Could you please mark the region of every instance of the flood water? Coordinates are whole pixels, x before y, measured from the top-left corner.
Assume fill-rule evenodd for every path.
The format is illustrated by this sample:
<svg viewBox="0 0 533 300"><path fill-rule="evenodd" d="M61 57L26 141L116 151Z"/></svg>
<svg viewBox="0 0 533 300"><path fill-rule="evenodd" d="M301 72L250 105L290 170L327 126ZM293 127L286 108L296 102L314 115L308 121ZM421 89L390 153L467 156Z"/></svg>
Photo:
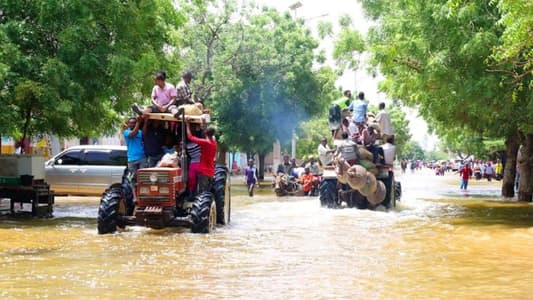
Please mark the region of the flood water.
<svg viewBox="0 0 533 300"><path fill-rule="evenodd" d="M97 198L58 197L54 219L0 219L0 299L46 298L55 299L129 299L212 299L216 298L245 299L532 299L533 289L533 205L500 200L498 183L471 182L468 193L460 193L458 176L435 177L429 170L418 173L399 176L405 193L397 210L386 212L350 209L320 209L318 198L296 197L278 198L268 193L260 193L252 199L234 187L232 224L208 235L191 234L188 230L172 229L156 230L132 227L120 233L100 236L96 232Z"/></svg>

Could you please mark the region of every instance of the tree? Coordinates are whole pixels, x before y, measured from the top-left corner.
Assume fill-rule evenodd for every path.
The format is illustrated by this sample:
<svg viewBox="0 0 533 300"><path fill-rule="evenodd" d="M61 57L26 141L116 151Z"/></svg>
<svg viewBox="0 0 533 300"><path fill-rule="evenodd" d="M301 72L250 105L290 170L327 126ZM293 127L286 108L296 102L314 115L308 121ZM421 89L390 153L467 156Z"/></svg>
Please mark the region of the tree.
<svg viewBox="0 0 533 300"><path fill-rule="evenodd" d="M406 157L411 160L424 160L425 158L425 153L421 146L416 142L411 140L405 146L405 154L404 152L405 157Z"/></svg>
<svg viewBox="0 0 533 300"><path fill-rule="evenodd" d="M155 70L170 67L163 48L170 43L170 33L183 22L183 16L175 10L171 0L145 0L132 2L115 0L105 0L83 1L79 0L61 1L36 0L32 1L20 1L0 0L0 106L6 108L3 115L4 121L0 123L0 134L17 137L28 136L34 133L54 133L60 136L87 135L97 135L114 131L120 112L128 110L134 96L138 92L148 92L153 82L151 78Z"/></svg>
<svg viewBox="0 0 533 300"><path fill-rule="evenodd" d="M504 137L507 145L513 146L511 141L516 140L520 133L527 134L531 132L530 125L532 110L527 110L520 114L515 113L531 106L531 93L526 93L516 84L512 66L505 65L497 66L492 59L493 50L502 45L502 28L499 23L500 17L498 9L488 1L479 0L463 1L419 1L407 0L391 2L380 0L362 0L363 6L368 15L378 20L377 26L370 31L369 39L373 62L386 77L380 86L389 96L399 100L408 105L418 107L421 114L437 132L455 131L465 129L484 138L497 138ZM512 183L513 169L505 169L509 176L504 176L504 187ZM504 188L502 192L504 196L511 196L512 191ZM513 164L514 157L507 157L508 164ZM513 153L511 147L507 152ZM522 80L528 80L525 76Z"/></svg>
<svg viewBox="0 0 533 300"><path fill-rule="evenodd" d="M318 44L302 21L293 19L288 13L282 14L270 8L258 9L252 6L237 9L233 1L224 1L220 7L210 5L204 10L191 13L196 16L185 26L183 35L190 34L197 40L186 43L182 52L195 54L198 59L188 55L181 55L185 65L201 74L208 74L196 83L195 91L209 91L203 94L207 105L213 108L213 115L222 134L220 138L221 143L244 152L258 153L260 158L270 151L273 143L278 139L283 142L291 138L292 132L300 122L322 112L329 101L329 77L324 77L324 70L312 68L316 58L313 51L317 48ZM217 9L223 13L217 14Z"/></svg>
<svg viewBox="0 0 533 300"><path fill-rule="evenodd" d="M341 26L341 30L337 38L334 43L333 57L336 61L337 65L343 70L349 69L356 70L359 66L359 56L365 49L365 45L364 40L360 33L356 30L351 28L352 21L349 15L344 15L339 18L339 25Z"/></svg>

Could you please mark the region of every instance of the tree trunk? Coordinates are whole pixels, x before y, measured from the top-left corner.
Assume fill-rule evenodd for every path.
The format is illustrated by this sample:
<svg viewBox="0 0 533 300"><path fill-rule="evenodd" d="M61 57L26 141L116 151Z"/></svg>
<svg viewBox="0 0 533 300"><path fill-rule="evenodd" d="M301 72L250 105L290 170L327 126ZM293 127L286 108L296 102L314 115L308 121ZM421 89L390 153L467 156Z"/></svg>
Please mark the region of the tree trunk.
<svg viewBox="0 0 533 300"><path fill-rule="evenodd" d="M216 159L216 163L219 164L227 166L226 156L227 150L228 150L226 146L222 144L218 144L217 151ZM231 172L231 166L229 166L230 170ZM233 158L234 160L234 157Z"/></svg>
<svg viewBox="0 0 533 300"><path fill-rule="evenodd" d="M259 154L259 174L259 180L262 181L264 180L265 166L265 162L266 154L260 153Z"/></svg>
<svg viewBox="0 0 533 300"><path fill-rule="evenodd" d="M516 159L519 146L518 139L517 135L511 135L506 138L505 144L506 148L505 160L503 160L504 166L504 171L502 183L502 196L510 198L514 197L514 187L516 172Z"/></svg>
<svg viewBox="0 0 533 300"><path fill-rule="evenodd" d="M21 153L25 154L29 154L30 153L29 146L26 146L25 142L27 137L28 135L29 137L29 130L32 112L31 108L28 108L27 112L26 110L25 121L23 127L23 136L21 140L22 141L21 150L22 148Z"/></svg>
<svg viewBox="0 0 533 300"><path fill-rule="evenodd" d="M519 151L520 151L520 158L518 162L519 170L520 174L518 194L518 200L523 201L532 202L533 194L533 134L526 134L522 146Z"/></svg>

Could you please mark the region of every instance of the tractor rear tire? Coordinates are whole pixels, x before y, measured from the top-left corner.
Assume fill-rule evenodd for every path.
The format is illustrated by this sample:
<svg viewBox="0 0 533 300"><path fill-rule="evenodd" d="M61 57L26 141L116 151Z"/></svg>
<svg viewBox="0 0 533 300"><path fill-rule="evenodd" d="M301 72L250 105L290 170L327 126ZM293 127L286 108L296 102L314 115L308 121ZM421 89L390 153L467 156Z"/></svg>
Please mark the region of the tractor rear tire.
<svg viewBox="0 0 533 300"><path fill-rule="evenodd" d="M217 212L216 203L213 194L209 192L205 192L198 195L196 195L194 201L191 212L191 216L193 224L191 228L191 233L208 233L212 232L215 228L216 224L216 218Z"/></svg>
<svg viewBox="0 0 533 300"><path fill-rule="evenodd" d="M113 187L106 190L103 194L100 203L98 213L97 226L99 234L104 234L113 233L117 230L119 214L119 210L120 202L122 199L122 194L121 187Z"/></svg>
<svg viewBox="0 0 533 300"><path fill-rule="evenodd" d="M320 188L319 189L320 193L319 197L321 206L326 206L329 208L336 208L337 206L338 196L338 192L336 187L337 185L337 181L333 179L325 179L327 180L323 180L320 184Z"/></svg>
<svg viewBox="0 0 533 300"><path fill-rule="evenodd" d="M225 212L225 204L226 206L225 200L226 194L227 174L227 169L225 166L217 165L216 167L214 179L213 184L212 191L216 205L217 211L217 224L226 225Z"/></svg>
<svg viewBox="0 0 533 300"><path fill-rule="evenodd" d="M401 183L396 181L394 183L394 192L395 202L401 200L402 192L402 190Z"/></svg>

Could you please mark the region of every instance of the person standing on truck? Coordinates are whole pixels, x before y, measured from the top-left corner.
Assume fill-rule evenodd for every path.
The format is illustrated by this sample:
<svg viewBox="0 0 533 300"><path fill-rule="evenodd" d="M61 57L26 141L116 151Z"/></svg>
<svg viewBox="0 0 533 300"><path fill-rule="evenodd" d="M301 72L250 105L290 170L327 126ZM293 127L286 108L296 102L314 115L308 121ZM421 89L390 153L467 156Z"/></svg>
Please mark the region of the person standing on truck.
<svg viewBox="0 0 533 300"><path fill-rule="evenodd" d="M128 169L129 173L133 175L133 183L135 183L136 173L138 169L145 167L146 163L146 158L143 145L143 136L142 131L139 130L141 119L140 117L136 118L131 117L128 121L127 126L123 133L127 147Z"/></svg>
<svg viewBox="0 0 533 300"><path fill-rule="evenodd" d="M188 179L188 188L189 192L194 193L197 183L197 179L198 171L200 167L201 155L201 147L197 144L187 139L186 140L186 153L189 160ZM199 138L201 137L201 132L194 130L193 135Z"/></svg>
<svg viewBox="0 0 533 300"><path fill-rule="evenodd" d="M382 141L386 142L390 136L392 142L394 139L394 132L392 124L389 113L385 111L385 104L386 103L382 102L380 104L379 102L379 107L380 111L378 113L375 118L375 120L379 125Z"/></svg>
<svg viewBox="0 0 533 300"><path fill-rule="evenodd" d="M323 167L331 165L333 161L333 154L335 150L330 149L329 145L327 143L327 138L323 136L317 150L318 151L318 155L319 161Z"/></svg>
<svg viewBox="0 0 533 300"><path fill-rule="evenodd" d="M362 131L362 127L366 122L366 118L368 103L364 98L365 97L364 92L360 92L358 95L358 99L354 100L349 106L349 110L353 112L353 116L352 120L359 126L360 131Z"/></svg>
<svg viewBox="0 0 533 300"><path fill-rule="evenodd" d="M343 97L333 101L330 107L329 112L329 116L328 120L330 129L334 138L336 133L340 128L341 124L341 120L347 115L348 111L348 106L350 105L352 96L350 90L345 90L343 96Z"/></svg>
<svg viewBox="0 0 533 300"><path fill-rule="evenodd" d="M217 149L217 142L214 137L215 131L214 127L209 127L205 129L205 138L199 138L192 135L190 127L190 122L188 118L186 118L186 123L187 136L188 140L199 145L200 147L200 165L198 169L197 180L198 186L197 193L207 192L211 190L212 183L215 172L215 160Z"/></svg>
<svg viewBox="0 0 533 300"><path fill-rule="evenodd" d="M174 106L176 99L176 91L175 87L171 84L166 82L166 74L163 70L156 73L154 80L155 82L154 88L153 86L151 97L152 105L147 107L142 110L136 103L132 105L133 111L140 115L148 113L165 113L169 111Z"/></svg>

